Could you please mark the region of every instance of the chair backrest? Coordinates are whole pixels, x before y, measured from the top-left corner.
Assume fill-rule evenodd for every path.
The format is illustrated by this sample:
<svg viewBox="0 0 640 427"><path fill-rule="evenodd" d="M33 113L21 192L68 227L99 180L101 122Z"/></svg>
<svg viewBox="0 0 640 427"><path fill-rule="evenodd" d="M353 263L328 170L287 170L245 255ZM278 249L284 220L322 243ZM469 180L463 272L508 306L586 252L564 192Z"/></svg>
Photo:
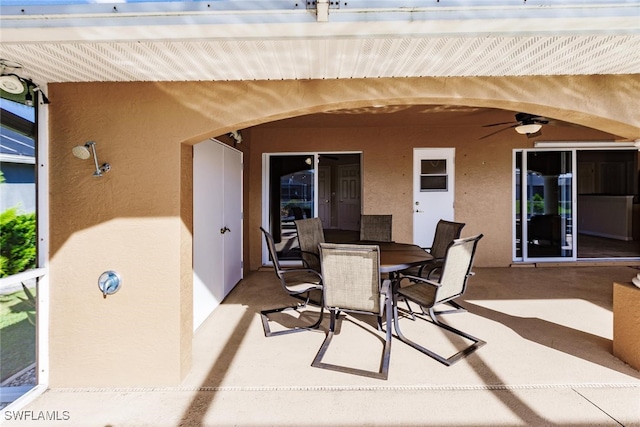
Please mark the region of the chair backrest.
<svg viewBox="0 0 640 427"><path fill-rule="evenodd" d="M274 240L271 234L262 227L260 229L264 235L268 250L273 263L276 274L282 281L284 280L280 272L282 271L280 264L277 254L277 251Z"/></svg>
<svg viewBox="0 0 640 427"><path fill-rule="evenodd" d="M360 228L360 240L367 241L388 242L392 241L392 215L361 215Z"/></svg>
<svg viewBox="0 0 640 427"><path fill-rule="evenodd" d="M462 229L465 225L465 223L453 222L445 220L440 220L437 225L430 253L437 259L441 259L445 257L448 248L455 239L459 239L461 234Z"/></svg>
<svg viewBox="0 0 640 427"><path fill-rule="evenodd" d="M303 219L304 217L304 212L302 208L295 206L291 208L291 209L295 219L297 220L299 219Z"/></svg>
<svg viewBox="0 0 640 427"><path fill-rule="evenodd" d="M310 268L320 272L319 250L318 245L325 242L324 233L321 218L310 218L308 219L296 220L295 223L302 258L308 266Z"/></svg>
<svg viewBox="0 0 640 427"><path fill-rule="evenodd" d="M466 289L467 281L470 276L478 241L484 236L480 234L478 235L456 240L448 248L445 259L441 277L439 282L441 286L437 290L436 302L440 302L448 300L463 294Z"/></svg>
<svg viewBox="0 0 640 427"><path fill-rule="evenodd" d="M362 245L322 243L320 249L324 290L324 303L326 307L365 312L381 315L384 308L380 295L380 266L379 247L375 245Z"/></svg>

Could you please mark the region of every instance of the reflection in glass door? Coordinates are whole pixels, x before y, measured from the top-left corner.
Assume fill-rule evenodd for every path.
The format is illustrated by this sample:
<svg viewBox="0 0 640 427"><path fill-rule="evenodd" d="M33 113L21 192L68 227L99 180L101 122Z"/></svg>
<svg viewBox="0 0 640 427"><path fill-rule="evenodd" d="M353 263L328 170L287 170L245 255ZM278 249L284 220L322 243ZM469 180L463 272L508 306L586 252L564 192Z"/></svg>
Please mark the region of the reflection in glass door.
<svg viewBox="0 0 640 427"><path fill-rule="evenodd" d="M572 151L531 151L516 154L516 227L515 231L516 243L515 257L525 261L575 258L573 226L574 222L574 210L573 167L574 161Z"/></svg>
<svg viewBox="0 0 640 427"><path fill-rule="evenodd" d="M299 249L296 237L296 230L294 220L315 217L315 154L296 154L294 155L272 155L269 159L269 218L270 230L275 242L279 257L284 260L288 258L299 259Z"/></svg>

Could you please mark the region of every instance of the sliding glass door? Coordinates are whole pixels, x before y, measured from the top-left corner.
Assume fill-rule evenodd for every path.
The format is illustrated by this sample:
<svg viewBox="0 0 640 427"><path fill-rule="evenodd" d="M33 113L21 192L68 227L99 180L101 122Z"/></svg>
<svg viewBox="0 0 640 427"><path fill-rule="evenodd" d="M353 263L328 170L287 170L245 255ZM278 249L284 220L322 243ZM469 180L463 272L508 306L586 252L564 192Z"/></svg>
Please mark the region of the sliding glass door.
<svg viewBox="0 0 640 427"><path fill-rule="evenodd" d="M274 238L279 257L285 260L289 258L299 258L295 224L295 219L311 218L316 215L316 199L315 195L316 189L316 156L312 154L289 154L285 155L269 155L268 221L270 232Z"/></svg>
<svg viewBox="0 0 640 427"><path fill-rule="evenodd" d="M574 179L575 151L547 151L526 150L515 153L516 174L515 183L515 240L514 259L523 261L576 259L574 235L575 211L575 196Z"/></svg>

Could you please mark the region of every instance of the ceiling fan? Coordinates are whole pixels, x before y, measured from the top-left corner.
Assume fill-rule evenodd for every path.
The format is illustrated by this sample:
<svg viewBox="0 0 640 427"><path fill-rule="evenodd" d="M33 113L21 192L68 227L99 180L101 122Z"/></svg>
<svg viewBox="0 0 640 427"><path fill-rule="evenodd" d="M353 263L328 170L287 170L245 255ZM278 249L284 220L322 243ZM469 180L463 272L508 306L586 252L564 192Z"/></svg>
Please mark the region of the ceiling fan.
<svg viewBox="0 0 640 427"><path fill-rule="evenodd" d="M484 136L478 139L483 139L508 129L513 128L520 134L526 135L529 138L541 135L541 129L543 124L549 124L550 120L546 118L526 113L515 113L515 122L509 122L495 123L482 126L485 127L489 127L505 125L511 125L491 133Z"/></svg>

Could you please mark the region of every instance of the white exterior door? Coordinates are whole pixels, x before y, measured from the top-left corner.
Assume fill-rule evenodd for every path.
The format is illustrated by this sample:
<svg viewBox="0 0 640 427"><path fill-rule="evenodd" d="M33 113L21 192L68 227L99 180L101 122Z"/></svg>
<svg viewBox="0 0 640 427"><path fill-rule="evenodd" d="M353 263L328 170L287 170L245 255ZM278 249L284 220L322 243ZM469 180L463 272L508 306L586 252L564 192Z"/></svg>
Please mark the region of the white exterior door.
<svg viewBox="0 0 640 427"><path fill-rule="evenodd" d="M228 146L220 144L225 147L224 152L224 184L223 188L224 196L224 213L222 229L226 232L223 235L224 251L224 275L225 297L242 278L242 243L243 239L242 228L242 173L243 163L242 152L235 150Z"/></svg>
<svg viewBox="0 0 640 427"><path fill-rule="evenodd" d="M413 233L413 240L415 244L424 247L431 247L436 226L440 219L454 221L454 170L455 148L415 148L414 153L414 165L413 169L414 195L413 210L414 214Z"/></svg>
<svg viewBox="0 0 640 427"><path fill-rule="evenodd" d="M193 267L194 271L193 284L193 323L194 331L203 322L242 278L242 153L230 147L215 141L208 140L195 145L193 149Z"/></svg>

